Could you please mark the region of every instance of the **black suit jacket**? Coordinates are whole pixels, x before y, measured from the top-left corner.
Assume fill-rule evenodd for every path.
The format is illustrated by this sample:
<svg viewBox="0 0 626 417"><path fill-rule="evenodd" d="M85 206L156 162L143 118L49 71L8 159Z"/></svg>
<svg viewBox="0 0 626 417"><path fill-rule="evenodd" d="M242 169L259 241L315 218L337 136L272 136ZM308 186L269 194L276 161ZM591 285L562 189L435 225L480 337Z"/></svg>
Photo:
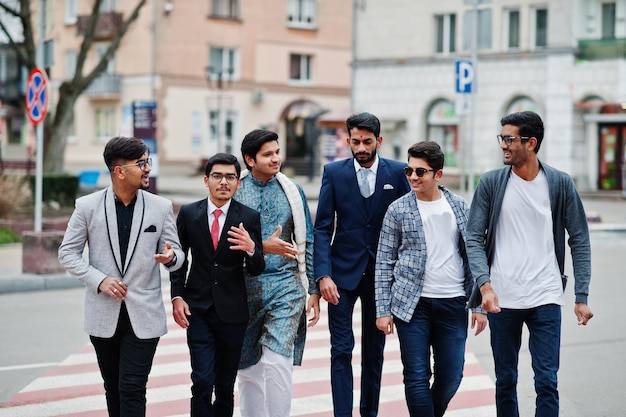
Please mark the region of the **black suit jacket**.
<svg viewBox="0 0 626 417"><path fill-rule="evenodd" d="M179 239L186 258L182 268L170 274L172 298L180 296L189 304L192 315L196 311L204 311L213 305L219 318L227 323L246 323L248 318L247 296L244 275L244 267L250 275L258 275L266 268L262 252L260 214L232 199L216 251L213 247L208 223L207 198L181 206L177 219L177 224ZM249 257L245 251L231 250L227 232L233 226L237 226L242 223L255 243L255 253ZM191 249L191 266L188 277L186 278L189 267L188 249Z"/></svg>

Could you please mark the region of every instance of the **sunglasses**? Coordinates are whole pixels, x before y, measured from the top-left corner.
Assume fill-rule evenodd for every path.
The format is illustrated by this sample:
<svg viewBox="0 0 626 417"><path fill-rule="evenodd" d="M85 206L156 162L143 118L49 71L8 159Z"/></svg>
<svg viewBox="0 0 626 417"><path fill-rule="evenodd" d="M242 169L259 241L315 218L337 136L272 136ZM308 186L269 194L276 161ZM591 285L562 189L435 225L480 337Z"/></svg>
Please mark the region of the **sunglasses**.
<svg viewBox="0 0 626 417"><path fill-rule="evenodd" d="M418 177L422 177L428 172L435 172L435 169L417 168L414 169L408 166L407 166L402 169L407 177L411 177L414 172Z"/></svg>

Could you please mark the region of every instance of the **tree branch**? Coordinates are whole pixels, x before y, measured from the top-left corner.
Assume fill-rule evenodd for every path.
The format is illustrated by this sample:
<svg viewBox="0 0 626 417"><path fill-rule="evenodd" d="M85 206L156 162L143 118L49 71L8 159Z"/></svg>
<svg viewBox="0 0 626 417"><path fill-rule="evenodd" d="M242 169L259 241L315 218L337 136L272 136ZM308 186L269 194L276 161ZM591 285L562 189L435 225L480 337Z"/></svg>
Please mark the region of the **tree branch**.
<svg viewBox="0 0 626 417"><path fill-rule="evenodd" d="M124 21L120 29L111 42L105 53L94 69L77 83L76 86L80 93L99 75L104 71L114 54L130 26L138 17L141 9L146 3L146 0L140 0L126 21ZM93 31L94 27L91 34L93 37ZM77 65L77 71L78 69L78 63ZM82 65L80 69L82 70Z"/></svg>

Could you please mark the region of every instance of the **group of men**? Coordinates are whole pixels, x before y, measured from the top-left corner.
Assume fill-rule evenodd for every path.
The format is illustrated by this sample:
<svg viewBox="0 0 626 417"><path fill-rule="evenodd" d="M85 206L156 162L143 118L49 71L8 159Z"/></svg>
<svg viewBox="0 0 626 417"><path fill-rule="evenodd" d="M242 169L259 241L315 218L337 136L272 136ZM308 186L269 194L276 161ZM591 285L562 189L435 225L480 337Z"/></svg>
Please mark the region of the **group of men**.
<svg viewBox="0 0 626 417"><path fill-rule="evenodd" d="M307 326L316 325L320 315L320 297L327 301L331 351L331 381L334 416L352 416L353 404L352 356L355 343L352 318L356 302L360 299L362 313L360 415L378 416L385 337L398 330L407 405L411 416L442 416L461 383L470 309L472 326L478 335L489 323L496 376L496 406L499 416L517 416L517 364L523 323L529 328L537 397L537 416L558 416L557 370L559 365L561 309L564 287L565 230L572 251L578 323L584 325L593 315L586 304L590 277L590 249L586 217L578 194L569 176L539 161L537 154L543 139L543 123L536 113L522 112L504 116L499 141L506 167L483 174L470 207L465 200L441 185L445 155L435 142L422 141L409 147L407 164L379 157L380 121L370 113L353 114L345 121L353 157L324 166L314 226L306 198L299 184L280 172L282 157L277 133L255 129L244 137L241 148L245 171L234 155L219 153L207 160L204 178L209 197L182 206L175 221L171 201L147 192L151 162L146 145L138 138L115 137L107 143L103 155L111 176L111 186L78 199L58 254L62 264L85 284L85 328L96 350L110 416L144 416L146 408L146 385L158 341L167 331L161 292L160 263L170 272L172 309L175 322L186 330L192 370L190 416L233 416L235 382L237 378L241 416L290 416L293 366L301 364ZM87 260L82 257L85 245L89 248Z"/></svg>

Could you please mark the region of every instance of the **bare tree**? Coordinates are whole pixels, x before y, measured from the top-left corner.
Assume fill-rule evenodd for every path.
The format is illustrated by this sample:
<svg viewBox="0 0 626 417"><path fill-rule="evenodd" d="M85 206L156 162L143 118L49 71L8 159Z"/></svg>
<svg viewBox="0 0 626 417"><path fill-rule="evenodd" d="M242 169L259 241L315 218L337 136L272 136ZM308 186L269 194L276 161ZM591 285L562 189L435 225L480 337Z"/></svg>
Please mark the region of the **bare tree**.
<svg viewBox="0 0 626 417"><path fill-rule="evenodd" d="M94 0L92 10L79 51L73 78L62 82L59 88L58 97L55 108L49 112L44 123L44 161L43 172L48 173L58 173L63 171L65 159L66 138L73 120L74 107L77 99L85 90L106 68L130 26L137 18L141 9L145 4L147 0L140 0L131 13L123 22L119 30L114 36L105 52L98 63L89 73L83 74L85 61L92 44L100 12L101 0ZM7 27L0 21L0 28L8 38L9 44L17 54L19 62L27 67L29 71L36 67L36 46L34 34L33 16L31 10L31 4L34 0L19 0L19 10L14 7L15 2L0 1L0 8L10 15L20 19L23 31L23 43L18 43L14 41Z"/></svg>

